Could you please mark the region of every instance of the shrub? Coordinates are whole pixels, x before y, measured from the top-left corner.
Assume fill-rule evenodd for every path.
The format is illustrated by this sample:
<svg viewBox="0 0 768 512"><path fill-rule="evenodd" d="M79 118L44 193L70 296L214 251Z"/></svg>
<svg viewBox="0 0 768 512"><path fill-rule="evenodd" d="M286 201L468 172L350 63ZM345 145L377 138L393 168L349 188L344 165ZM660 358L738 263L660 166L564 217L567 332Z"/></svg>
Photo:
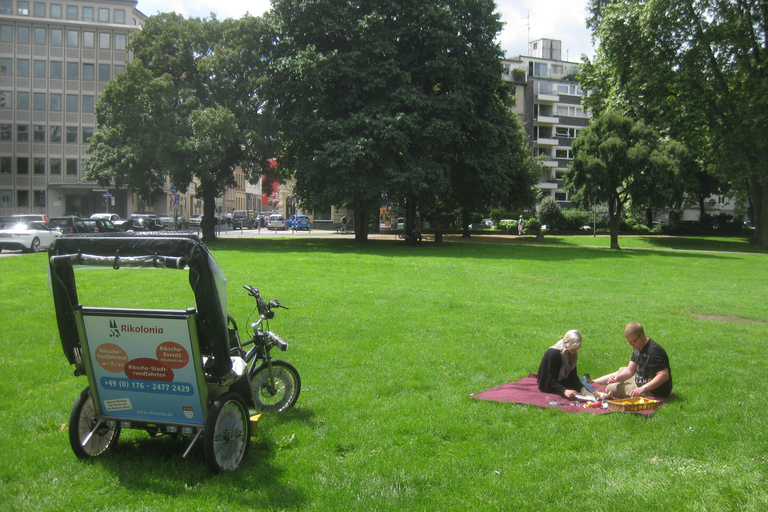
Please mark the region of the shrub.
<svg viewBox="0 0 768 512"><path fill-rule="evenodd" d="M562 213L562 225L557 228L572 231L577 231L581 230L582 226L587 225L592 226L593 224L594 216L592 212L579 210L564 210Z"/></svg>
<svg viewBox="0 0 768 512"><path fill-rule="evenodd" d="M563 224L563 213L557 201L551 196L546 196L541 202L538 212L538 218L542 225L547 225L548 229L563 229L559 227Z"/></svg>
<svg viewBox="0 0 768 512"><path fill-rule="evenodd" d="M525 221L524 228L525 232L533 234L538 234L541 230L542 224L540 220L534 217L529 219Z"/></svg>

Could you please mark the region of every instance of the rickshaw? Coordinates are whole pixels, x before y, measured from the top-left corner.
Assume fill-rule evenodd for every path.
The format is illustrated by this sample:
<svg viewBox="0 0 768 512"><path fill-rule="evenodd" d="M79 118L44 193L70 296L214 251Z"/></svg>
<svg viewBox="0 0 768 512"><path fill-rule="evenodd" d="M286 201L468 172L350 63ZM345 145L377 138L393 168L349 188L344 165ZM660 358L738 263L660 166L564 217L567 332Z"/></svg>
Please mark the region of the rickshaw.
<svg viewBox="0 0 768 512"><path fill-rule="evenodd" d="M87 376L88 385L75 401L70 415L69 436L73 452L82 459L101 455L117 442L122 429L141 429L153 436L163 434L192 437L182 457L186 457L198 440L203 439L205 459L211 470L217 473L236 469L246 455L250 437L256 435L260 414L251 414L248 407L257 402L244 351L231 317L227 316L226 277L210 252L194 233L144 233L138 232L62 236L49 250L50 281L62 347L69 363L75 367L75 376ZM184 310L108 308L81 305L78 298L75 267L105 267L116 269L132 267L160 268L176 271L188 269L188 280L195 298L195 305ZM295 381L289 405L295 402L300 384Z"/></svg>

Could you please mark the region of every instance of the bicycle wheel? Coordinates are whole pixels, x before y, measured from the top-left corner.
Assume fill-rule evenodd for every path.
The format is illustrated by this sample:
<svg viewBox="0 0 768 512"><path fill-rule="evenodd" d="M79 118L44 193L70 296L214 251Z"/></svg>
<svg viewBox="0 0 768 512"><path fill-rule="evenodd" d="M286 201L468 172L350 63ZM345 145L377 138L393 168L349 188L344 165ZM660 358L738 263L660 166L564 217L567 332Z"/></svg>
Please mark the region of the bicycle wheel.
<svg viewBox="0 0 768 512"><path fill-rule="evenodd" d="M69 437L72 448L76 456L81 459L98 456L105 452L118 441L121 430L119 426L109 427L105 424L101 425L84 445L83 441L97 424L96 413L93 398L90 393L90 388L86 387L75 401L71 412L69 424Z"/></svg>
<svg viewBox="0 0 768 512"><path fill-rule="evenodd" d="M247 452L250 440L248 408L239 394L230 392L219 397L212 402L205 425L204 451L206 461L212 471L216 473L234 470L245 456Z"/></svg>
<svg viewBox="0 0 768 512"><path fill-rule="evenodd" d="M271 362L274 387L269 386L269 369L265 362L251 370L251 385L256 402L254 407L261 412L281 412L293 406L297 400L301 389L301 383L299 374L295 367L285 361L275 360Z"/></svg>

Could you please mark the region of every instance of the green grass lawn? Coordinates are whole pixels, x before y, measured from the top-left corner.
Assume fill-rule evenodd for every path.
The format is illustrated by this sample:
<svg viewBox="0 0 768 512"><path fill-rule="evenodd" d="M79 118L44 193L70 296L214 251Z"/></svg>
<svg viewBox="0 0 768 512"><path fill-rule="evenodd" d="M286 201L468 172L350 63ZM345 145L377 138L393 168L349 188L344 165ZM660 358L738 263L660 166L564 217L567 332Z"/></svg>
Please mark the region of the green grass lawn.
<svg viewBox="0 0 768 512"><path fill-rule="evenodd" d="M733 252L749 246L736 240L644 241L643 249L612 250L589 247L592 237L545 237L545 245L484 243L474 236L475 244L451 241L440 246L405 247L401 242L376 240L360 245L341 240L242 239L216 242L210 246L228 278L229 310L243 328L253 307L241 284L256 285L266 299L277 298L291 309L280 310L270 326L291 345L281 356L300 370L303 390L294 411L264 418L247 457L235 472L214 477L206 467L201 444L181 460L187 442L124 430L117 446L99 458L81 463L71 451L66 428L72 403L87 383L84 377L74 377L61 350L47 281L46 254L1 258L0 351L3 361L0 414L0 511L204 511L537 510L599 511L634 510L762 511L768 509L768 440L766 436L768 373L764 344L768 338L768 255ZM584 338L578 370L597 376L627 363L631 352L621 332L628 321L641 321L649 336L667 348L677 397L649 418L632 414L593 415L476 400L469 395L534 373L545 350L570 329L580 329ZM78 279L81 303L88 306L183 308L194 305L184 271L81 270ZM731 317L741 321L710 320L695 315ZM685 252L710 248L729 252ZM622 247L637 245L622 236Z"/></svg>

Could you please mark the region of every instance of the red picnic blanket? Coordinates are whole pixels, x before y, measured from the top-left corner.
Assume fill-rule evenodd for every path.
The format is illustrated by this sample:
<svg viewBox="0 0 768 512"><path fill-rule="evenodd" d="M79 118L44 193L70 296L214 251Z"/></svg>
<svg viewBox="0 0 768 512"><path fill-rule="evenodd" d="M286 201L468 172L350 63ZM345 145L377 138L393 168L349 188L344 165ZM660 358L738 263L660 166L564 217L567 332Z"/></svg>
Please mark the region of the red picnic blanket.
<svg viewBox="0 0 768 512"><path fill-rule="evenodd" d="M507 383L470 396L473 398L492 401L527 404L543 408L555 408L569 412L582 413L603 414L617 411L610 411L609 409L587 408L577 401L571 401L554 393L543 393L538 388L536 374L528 374L530 375L515 382ZM635 413L647 416L653 414L656 410L635 411ZM597 391L605 391L605 387L600 385L593 385ZM664 403L665 399L654 398Z"/></svg>

